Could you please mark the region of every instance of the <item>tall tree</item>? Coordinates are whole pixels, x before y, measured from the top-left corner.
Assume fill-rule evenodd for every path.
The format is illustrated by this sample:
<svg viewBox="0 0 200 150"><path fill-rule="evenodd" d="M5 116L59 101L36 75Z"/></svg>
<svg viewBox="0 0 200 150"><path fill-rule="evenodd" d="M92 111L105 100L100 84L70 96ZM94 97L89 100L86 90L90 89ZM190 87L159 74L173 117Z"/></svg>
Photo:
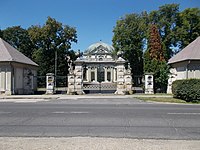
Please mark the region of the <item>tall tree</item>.
<svg viewBox="0 0 200 150"><path fill-rule="evenodd" d="M188 8L179 13L179 15L177 19L178 20L177 23L178 29L177 27L176 33L179 37L178 42L179 49L181 49L183 48L193 41L199 36L200 36L200 9L198 8Z"/></svg>
<svg viewBox="0 0 200 150"><path fill-rule="evenodd" d="M34 60L38 63L40 67L38 71L39 76L40 75L45 75L49 72L53 72L54 73L56 69L57 70L56 74L59 75L66 75L67 73L67 63L65 59L65 57L71 47L71 43L73 42L77 42L77 38L76 29L67 25L63 25L63 24L55 20L54 18L48 17L47 21L46 22L43 26L33 26L28 29L28 32L31 39L34 44L34 51L33 56Z"/></svg>
<svg viewBox="0 0 200 150"><path fill-rule="evenodd" d="M177 46L177 42L178 36L175 31L176 31L177 27L177 19L179 11L179 4L167 4L165 5L161 6L160 5L159 10L150 12L149 17L150 23L155 23L159 26L158 27L160 33L161 39L164 45L163 45L166 50L166 56L165 56L167 60L173 55L173 47L175 47Z"/></svg>
<svg viewBox="0 0 200 150"><path fill-rule="evenodd" d="M164 57L164 52L161 39L160 34L156 25L155 24L151 24L149 28L149 29L148 48L145 53L144 56L144 71L149 73L153 73L154 75L154 90L156 93L156 91L159 87L161 90L161 92L166 92L167 83L168 75L168 67Z"/></svg>
<svg viewBox="0 0 200 150"><path fill-rule="evenodd" d="M117 23L113 31L114 32L113 41L113 45L116 51L122 51L123 53L124 58L129 61L132 69L133 76L143 75L143 51L145 31L145 25L146 27L145 21L142 16L143 15L135 14L129 14L117 21Z"/></svg>
<svg viewBox="0 0 200 150"><path fill-rule="evenodd" d="M158 61L164 61L164 52L162 48L162 45L160 35L158 31L158 29L156 25L155 24L151 24L150 29L150 36L148 44L149 42L149 52L151 59L154 59Z"/></svg>
<svg viewBox="0 0 200 150"><path fill-rule="evenodd" d="M3 39L13 46L15 48L21 52L25 55L30 58L32 58L33 51L32 47L33 45L29 37L27 30L22 28L19 26L12 26L14 27L9 27L4 30L3 29L3 33L2 35Z"/></svg>

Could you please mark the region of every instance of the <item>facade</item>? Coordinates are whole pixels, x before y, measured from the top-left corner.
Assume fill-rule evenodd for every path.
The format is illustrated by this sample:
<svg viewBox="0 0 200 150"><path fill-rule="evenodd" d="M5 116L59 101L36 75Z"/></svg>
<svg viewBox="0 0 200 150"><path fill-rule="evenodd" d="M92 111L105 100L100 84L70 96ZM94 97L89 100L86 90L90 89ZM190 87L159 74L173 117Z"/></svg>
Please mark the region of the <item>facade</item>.
<svg viewBox="0 0 200 150"><path fill-rule="evenodd" d="M37 86L37 82L36 78L38 65L34 62L21 53L2 39L0 37L0 94L4 94L8 95L15 94L33 94L35 90L36 92Z"/></svg>
<svg viewBox="0 0 200 150"><path fill-rule="evenodd" d="M169 60L168 64L171 66L170 73L171 73L168 80L168 86L167 93L172 93L172 89L171 89L173 81L183 79L200 78L200 37L199 37L191 43L181 51L175 55L175 56L170 59Z"/></svg>
<svg viewBox="0 0 200 150"><path fill-rule="evenodd" d="M68 71L70 72L68 76L68 94L73 94L71 93L76 92L78 94L83 94L94 91L92 92L112 91L116 93L117 94L124 94L127 92L131 92L132 87L132 83L131 70L129 65L127 69L124 67L125 61L122 57L115 58L113 55L114 48L111 46L105 43L101 42L96 42L98 43L93 44L90 46L88 48L84 53L82 57L76 58L78 59L74 62L75 64L75 68L74 70L70 69L73 68L69 66L70 70Z"/></svg>

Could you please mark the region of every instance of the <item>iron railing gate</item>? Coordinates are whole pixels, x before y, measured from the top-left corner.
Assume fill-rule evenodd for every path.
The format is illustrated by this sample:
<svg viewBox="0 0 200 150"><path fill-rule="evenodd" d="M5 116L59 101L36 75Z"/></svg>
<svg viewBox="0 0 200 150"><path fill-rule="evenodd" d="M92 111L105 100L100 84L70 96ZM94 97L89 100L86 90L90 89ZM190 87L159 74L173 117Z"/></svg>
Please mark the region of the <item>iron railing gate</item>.
<svg viewBox="0 0 200 150"><path fill-rule="evenodd" d="M83 89L86 94L91 93L113 93L117 90L116 89L117 84L115 83L107 83L102 82L98 83L84 83L83 85Z"/></svg>

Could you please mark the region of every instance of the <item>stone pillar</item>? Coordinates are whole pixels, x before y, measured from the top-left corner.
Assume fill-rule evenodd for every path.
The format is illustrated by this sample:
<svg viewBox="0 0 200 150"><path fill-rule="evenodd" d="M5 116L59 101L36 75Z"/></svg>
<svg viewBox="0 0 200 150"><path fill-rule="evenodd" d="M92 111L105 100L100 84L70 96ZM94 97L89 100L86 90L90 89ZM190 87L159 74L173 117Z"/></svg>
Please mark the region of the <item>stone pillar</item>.
<svg viewBox="0 0 200 150"><path fill-rule="evenodd" d="M116 71L117 73L116 68L114 68L113 71L114 77L113 82L116 82Z"/></svg>
<svg viewBox="0 0 200 150"><path fill-rule="evenodd" d="M168 81L167 92L167 94L172 94L172 84L176 79L176 74L177 76L176 71L173 67L172 69L171 67Z"/></svg>
<svg viewBox="0 0 200 150"><path fill-rule="evenodd" d="M148 73L146 74L145 75L145 94L154 94L154 85L153 80L154 82L153 75L154 74Z"/></svg>
<svg viewBox="0 0 200 150"><path fill-rule="evenodd" d="M54 92L54 74L52 73L47 73L46 76L46 94L53 94Z"/></svg>
<svg viewBox="0 0 200 150"><path fill-rule="evenodd" d="M105 82L109 81L107 79L107 72L108 68L106 67L104 67L104 82Z"/></svg>
<svg viewBox="0 0 200 150"><path fill-rule="evenodd" d="M75 74L74 73L72 74L68 74L68 88L67 93L68 95L72 95L75 94L76 90L75 89Z"/></svg>
<svg viewBox="0 0 200 150"><path fill-rule="evenodd" d="M99 82L97 80L98 73L98 70L97 69L99 68L95 67L95 82Z"/></svg>
<svg viewBox="0 0 200 150"><path fill-rule="evenodd" d="M132 90L132 76L131 72L130 63L128 64L128 68L127 68L125 76L124 75L125 81L125 88L126 94L132 94L133 93Z"/></svg>
<svg viewBox="0 0 200 150"><path fill-rule="evenodd" d="M117 66L116 65L117 71L117 89L115 93L116 94L124 95L125 93L125 86L124 81L125 67L124 68L125 60L123 58L119 57L116 62Z"/></svg>
<svg viewBox="0 0 200 150"><path fill-rule="evenodd" d="M83 61L79 59L78 58L75 62L74 77L75 85L74 83L75 87L75 90L76 94L80 95L84 94L83 87Z"/></svg>
<svg viewBox="0 0 200 150"><path fill-rule="evenodd" d="M87 69L88 73L87 71L88 74L87 79L88 77L87 81L90 82L91 82L91 67L88 67L88 71Z"/></svg>

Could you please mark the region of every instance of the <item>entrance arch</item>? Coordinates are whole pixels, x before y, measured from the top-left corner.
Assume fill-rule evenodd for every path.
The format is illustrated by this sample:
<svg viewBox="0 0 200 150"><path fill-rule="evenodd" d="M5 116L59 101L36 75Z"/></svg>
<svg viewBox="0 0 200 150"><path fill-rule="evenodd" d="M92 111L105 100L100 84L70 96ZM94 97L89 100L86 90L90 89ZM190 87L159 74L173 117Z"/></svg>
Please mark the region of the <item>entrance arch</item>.
<svg viewBox="0 0 200 150"><path fill-rule="evenodd" d="M105 43L101 42L96 42L98 43L93 44L84 52L82 57L78 58L77 59L74 63L75 63L75 68L73 72L75 72L73 74L69 74L68 87L69 91L73 91L79 93L77 94L94 93L110 93L123 94L128 90L130 91L132 88L132 80L130 68L125 69L125 61L123 58L119 57L113 57L113 53L114 49L113 47ZM67 93L70 94L70 92Z"/></svg>

